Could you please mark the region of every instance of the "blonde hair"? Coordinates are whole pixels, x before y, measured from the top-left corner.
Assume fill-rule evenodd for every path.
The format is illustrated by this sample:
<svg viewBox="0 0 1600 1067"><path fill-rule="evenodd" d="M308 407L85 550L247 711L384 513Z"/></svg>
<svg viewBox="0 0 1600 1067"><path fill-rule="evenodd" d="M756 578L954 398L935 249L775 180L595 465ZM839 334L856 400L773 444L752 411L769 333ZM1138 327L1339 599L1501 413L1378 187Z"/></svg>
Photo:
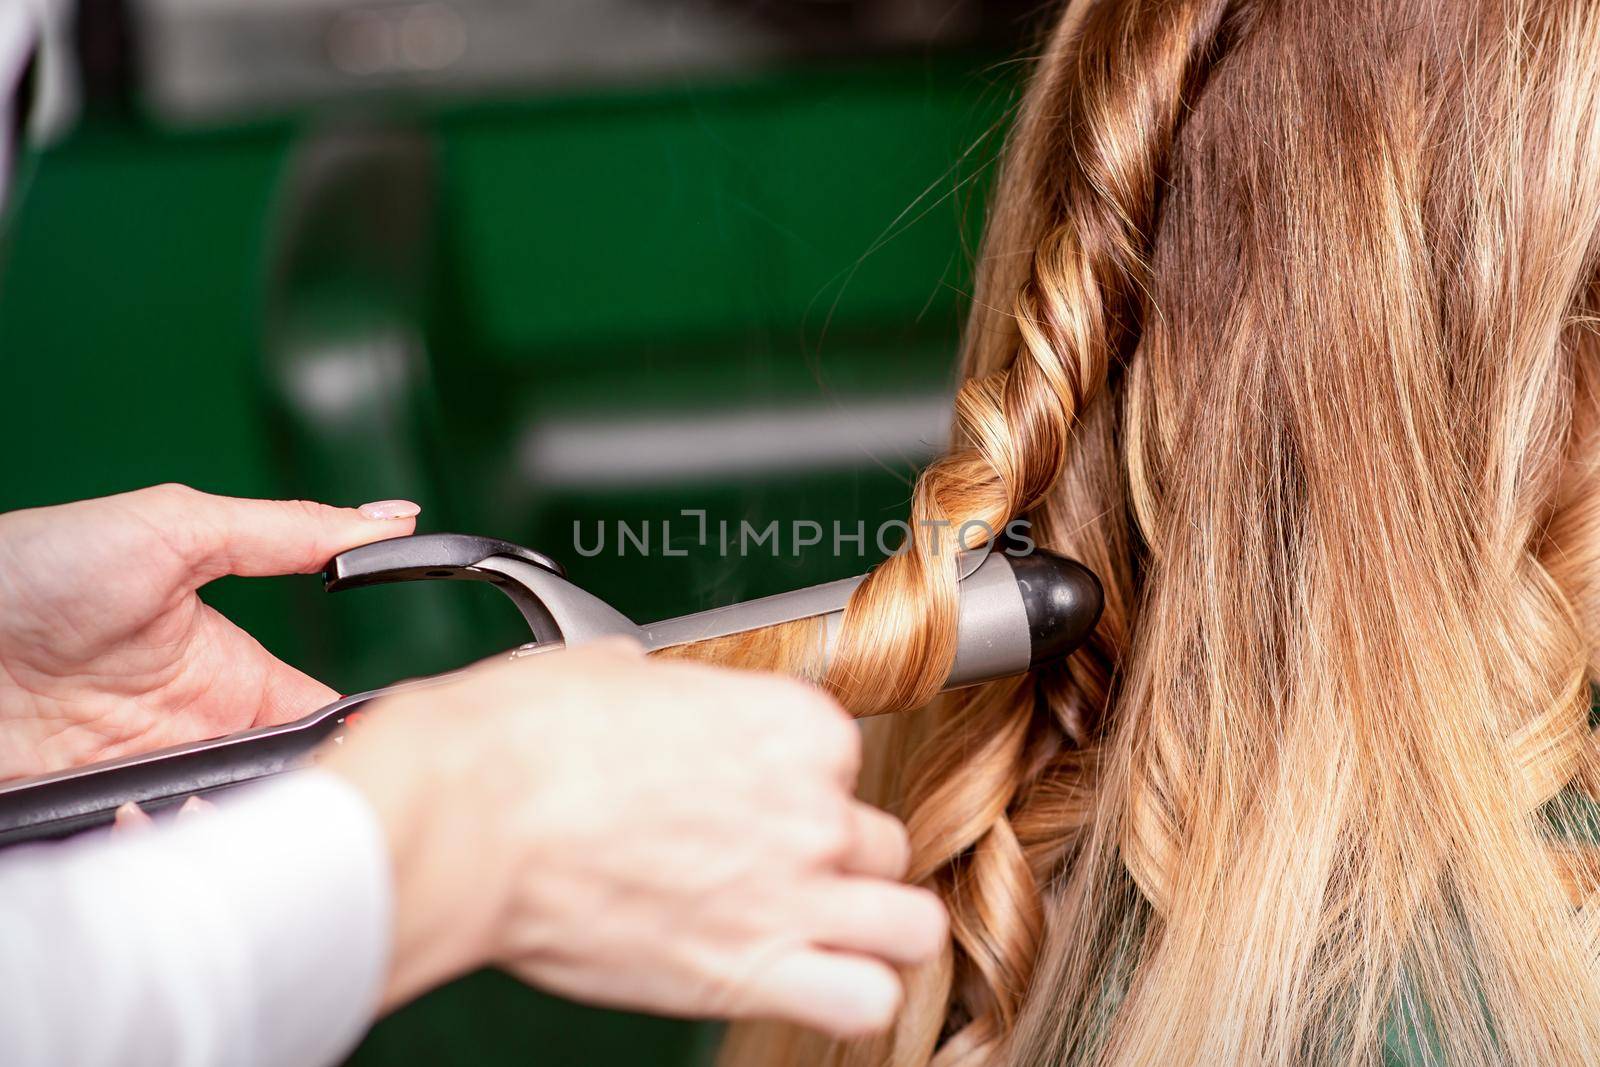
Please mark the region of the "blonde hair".
<svg viewBox="0 0 1600 1067"><path fill-rule="evenodd" d="M987 231L966 346L956 448L924 473L911 506L914 518L1002 524L1027 515L1041 545L1084 560L1105 582L1106 610L1095 638L1060 668L958 694L892 720L874 738L881 798L904 814L914 841L913 877L942 893L954 920L945 958L908 976L908 1002L890 1039L844 1046L781 1027L737 1027L724 1053L729 1063L905 1067L1007 1064L1559 1064L1600 1061L1600 863L1600 766L1588 715L1600 620L1600 349L1592 330L1600 208L1600 5L1584 0L1079 0L1068 7L1044 49L1015 126ZM929 701L951 661L956 584L952 557L921 545L883 565L858 592L824 683L860 713L912 709ZM804 633L790 631L699 653L804 671Z"/></svg>

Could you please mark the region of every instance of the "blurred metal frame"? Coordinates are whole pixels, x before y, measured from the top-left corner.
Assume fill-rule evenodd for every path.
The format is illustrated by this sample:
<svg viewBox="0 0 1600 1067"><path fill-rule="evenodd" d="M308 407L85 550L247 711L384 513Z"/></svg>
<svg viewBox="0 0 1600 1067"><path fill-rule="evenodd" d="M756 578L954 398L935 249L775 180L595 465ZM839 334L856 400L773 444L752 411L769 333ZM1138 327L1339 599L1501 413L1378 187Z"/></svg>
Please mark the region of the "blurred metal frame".
<svg viewBox="0 0 1600 1067"><path fill-rule="evenodd" d="M495 95L565 86L653 83L674 75L747 70L798 56L837 55L1018 36L1039 6L1035 0L463 0L279 0L119 0L129 5L135 24L141 102L155 118L173 124L225 122L348 97L401 90L429 95Z"/></svg>

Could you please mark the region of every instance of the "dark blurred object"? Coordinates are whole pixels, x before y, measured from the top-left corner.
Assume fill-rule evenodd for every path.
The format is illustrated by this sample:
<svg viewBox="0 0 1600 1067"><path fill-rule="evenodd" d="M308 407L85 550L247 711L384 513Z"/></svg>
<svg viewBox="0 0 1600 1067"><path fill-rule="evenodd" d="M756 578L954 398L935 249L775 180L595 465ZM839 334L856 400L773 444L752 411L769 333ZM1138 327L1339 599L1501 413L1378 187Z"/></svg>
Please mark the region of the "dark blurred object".
<svg viewBox="0 0 1600 1067"><path fill-rule="evenodd" d="M828 52L896 49L911 45L945 45L1012 41L1029 26L1041 6L1039 0L755 0L714 0L715 6L771 27L789 42L813 52Z"/></svg>
<svg viewBox="0 0 1600 1067"><path fill-rule="evenodd" d="M265 384L280 417L289 466L314 472L317 480L306 487L321 499L346 499L366 491L415 500L428 482L423 456L433 449L427 414L432 388L422 320L430 274L437 195L432 139L422 131L341 126L320 128L301 139L288 160L268 227L270 241L262 326Z"/></svg>
<svg viewBox="0 0 1600 1067"><path fill-rule="evenodd" d="M456 96L496 95L561 86L647 83L668 75L739 72L822 55L858 55L918 47L1013 41L1028 29L1038 0L425 0L419 2L308 0L243 5L232 0L144 0L138 5L139 101L158 120L173 123L213 122L396 90ZM115 8L115 0L92 0Z"/></svg>
<svg viewBox="0 0 1600 1067"><path fill-rule="evenodd" d="M136 47L133 40L132 17L128 0L78 0L73 26L72 48L76 55L76 67L81 84L81 94L87 109L96 113L122 114L129 110L136 87L135 62Z"/></svg>
<svg viewBox="0 0 1600 1067"><path fill-rule="evenodd" d="M10 140L11 158L15 158L16 153L21 147L27 120L32 110L36 89L37 65L37 53L27 58L17 82L9 129L3 132ZM0 204L3 204L6 176L0 173Z"/></svg>

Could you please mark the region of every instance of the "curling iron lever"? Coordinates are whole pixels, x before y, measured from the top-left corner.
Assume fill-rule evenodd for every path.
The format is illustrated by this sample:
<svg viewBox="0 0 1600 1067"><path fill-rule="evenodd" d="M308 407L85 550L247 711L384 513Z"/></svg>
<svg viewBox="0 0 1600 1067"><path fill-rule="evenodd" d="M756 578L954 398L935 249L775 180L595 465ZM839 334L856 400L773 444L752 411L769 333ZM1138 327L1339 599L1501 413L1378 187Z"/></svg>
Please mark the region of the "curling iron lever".
<svg viewBox="0 0 1600 1067"><path fill-rule="evenodd" d="M394 582L439 579L471 580L492 583L515 603L535 639L511 653L524 656L613 636L631 636L649 652L808 618L819 620L825 662L832 658L846 601L865 575L641 626L566 578L564 568L544 554L505 541L459 534L423 534L376 542L341 553L328 563L323 582L328 592ZM152 811L201 794L270 776L300 765L317 745L338 734L362 705L398 690L435 684L449 674L344 697L299 720L0 785L0 845L62 837L111 822L117 808L130 800ZM1099 618L1103 596L1095 576L1079 563L1042 550L1018 557L985 549L961 554L957 651L946 690L1018 674L1065 656L1087 638Z"/></svg>

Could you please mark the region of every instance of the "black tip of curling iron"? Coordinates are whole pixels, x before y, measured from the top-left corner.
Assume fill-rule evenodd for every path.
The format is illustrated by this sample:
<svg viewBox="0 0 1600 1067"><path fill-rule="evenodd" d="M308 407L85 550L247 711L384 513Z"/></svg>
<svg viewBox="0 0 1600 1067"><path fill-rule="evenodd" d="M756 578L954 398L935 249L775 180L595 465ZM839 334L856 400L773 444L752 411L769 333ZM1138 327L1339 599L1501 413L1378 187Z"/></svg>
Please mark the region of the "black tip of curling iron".
<svg viewBox="0 0 1600 1067"><path fill-rule="evenodd" d="M1103 590L1095 574L1079 562L1045 550L1036 550L1026 555L1009 557L1009 561L1023 599L1029 625L1031 649L1030 670L1063 658L1086 640L1098 622L1103 606Z"/></svg>

